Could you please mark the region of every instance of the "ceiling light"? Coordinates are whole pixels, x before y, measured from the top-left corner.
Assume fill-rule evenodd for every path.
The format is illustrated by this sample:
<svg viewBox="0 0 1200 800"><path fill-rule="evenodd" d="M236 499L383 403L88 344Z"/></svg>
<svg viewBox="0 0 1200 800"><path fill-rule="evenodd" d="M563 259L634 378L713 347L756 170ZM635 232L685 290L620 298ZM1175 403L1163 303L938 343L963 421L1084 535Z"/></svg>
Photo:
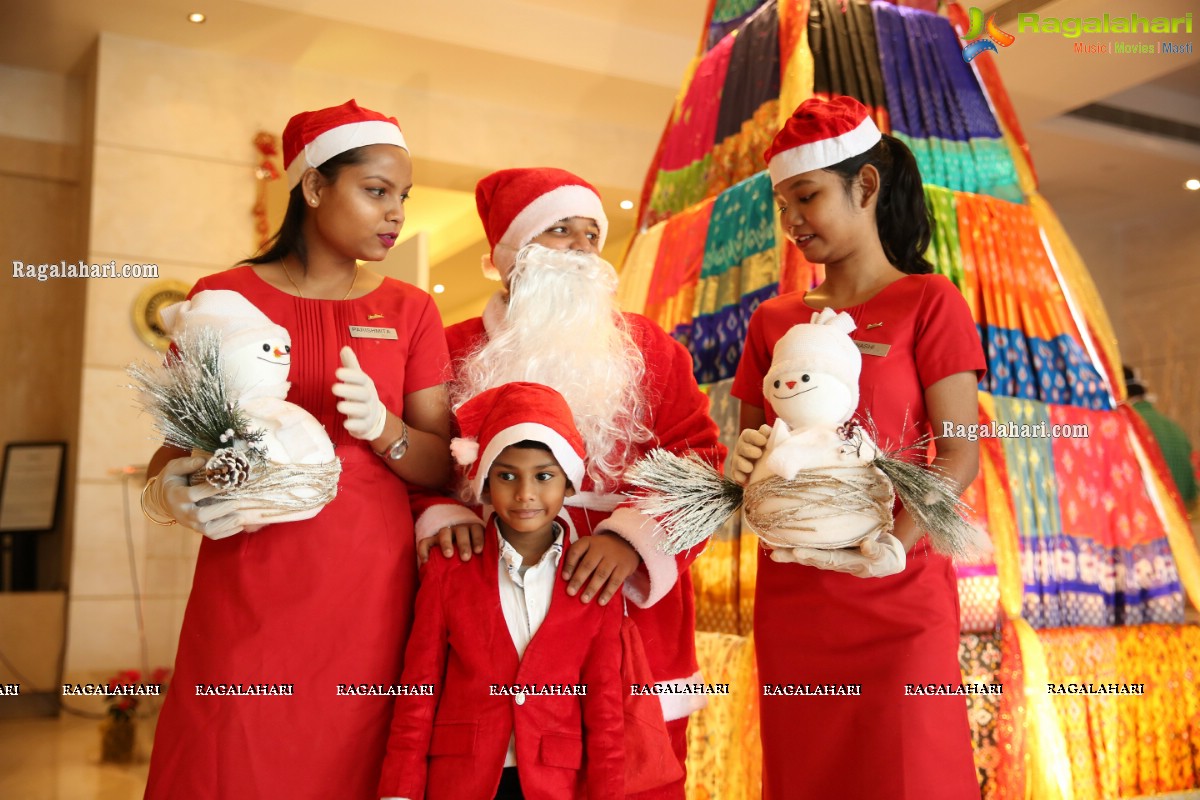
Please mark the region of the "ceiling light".
<svg viewBox="0 0 1200 800"><path fill-rule="evenodd" d="M633 201L629 200L624 200L619 203L621 209L625 210L629 210L633 209L634 205Z"/></svg>
<svg viewBox="0 0 1200 800"><path fill-rule="evenodd" d="M198 12L194 12L188 15L188 19L190 22L198 24L206 22L206 15Z"/></svg>
<svg viewBox="0 0 1200 800"><path fill-rule="evenodd" d="M433 293L438 294L444 293L445 289L444 285L440 284L435 284L433 287Z"/></svg>
<svg viewBox="0 0 1200 800"><path fill-rule="evenodd" d="M1200 190L1200 179L1193 179L1186 180L1185 186L1188 190L1195 191Z"/></svg>

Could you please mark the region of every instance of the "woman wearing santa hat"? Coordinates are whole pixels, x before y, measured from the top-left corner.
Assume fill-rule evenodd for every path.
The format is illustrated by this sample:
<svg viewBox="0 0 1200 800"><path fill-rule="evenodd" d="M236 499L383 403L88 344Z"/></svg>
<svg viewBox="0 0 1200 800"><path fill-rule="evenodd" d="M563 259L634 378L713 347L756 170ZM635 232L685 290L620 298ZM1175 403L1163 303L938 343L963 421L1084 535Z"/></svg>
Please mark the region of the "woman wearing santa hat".
<svg viewBox="0 0 1200 800"><path fill-rule="evenodd" d="M359 261L382 261L397 240L412 179L412 163L397 121L351 102L291 118L283 134L285 164L291 193L283 225L263 253L234 269L201 279L193 290L220 289L239 292L291 335L291 385L287 397L324 423L342 465L338 496L313 519L248 529L237 504L208 485L189 487L188 476L204 462L174 448L162 447L152 461L142 509L157 524L182 524L204 534L182 628L174 678L158 723L146 795L150 798L374 798L394 698L378 690L397 683L416 590L416 559L406 483L440 486L450 474L448 401L442 382L448 356L438 310L426 292L358 266Z"/></svg>
<svg viewBox="0 0 1200 800"><path fill-rule="evenodd" d="M792 564L759 555L754 628L760 683L841 687L843 693L826 696L765 694L760 700L766 798L811 798L955 800L978 796L965 700L960 696L906 695L906 685L960 685L957 655L959 619L955 572L950 560L930 550L928 539L904 510L897 510L892 531L908 554L885 547L856 551L812 551ZM781 296L763 303L752 316L732 393L741 400L742 434L734 457L735 477L744 482L766 443L764 424L774 423L774 413L764 401L763 383L776 343L796 323L809 322L815 312L829 308L849 313L858 325L852 336L863 356L857 417L875 427L877 443L888 452L912 446L911 459L927 458L923 437L943 429L943 423L968 424L977 421L977 382L986 366L976 328L961 293L922 257L932 235L917 164L903 143L879 132L862 103L848 97L807 100L794 112L766 154L783 230L809 261L825 265L825 282L811 291ZM978 471L978 446L964 439L937 439L935 463L962 488Z"/></svg>
<svg viewBox="0 0 1200 800"><path fill-rule="evenodd" d="M660 698L672 745L682 766L687 756L687 717L705 704L701 696L672 692L669 687L701 680L695 652L695 617L690 565L702 548L671 557L657 550L658 523L637 511L623 494L625 468L655 446L680 454L694 452L715 466L725 457L705 397L697 388L689 352L643 315L621 313L616 302L617 273L599 254L609 225L597 190L565 169L523 168L498 171L481 179L476 188L477 207L492 251L484 258L485 272L503 283L480 317L447 328L454 372L451 389L453 407L482 392L514 380L550 385L565 397L588 449L587 471L579 491L566 503L573 536L582 537L564 559L563 579L568 580L568 592L586 602L608 602L621 591L629 601L629 612L644 638L652 675L663 688ZM436 544L446 556L480 553L481 521L461 505L424 504L416 526L421 554ZM684 797L684 780L636 796L641 800ZM574 258L545 258L545 248L574 252Z"/></svg>

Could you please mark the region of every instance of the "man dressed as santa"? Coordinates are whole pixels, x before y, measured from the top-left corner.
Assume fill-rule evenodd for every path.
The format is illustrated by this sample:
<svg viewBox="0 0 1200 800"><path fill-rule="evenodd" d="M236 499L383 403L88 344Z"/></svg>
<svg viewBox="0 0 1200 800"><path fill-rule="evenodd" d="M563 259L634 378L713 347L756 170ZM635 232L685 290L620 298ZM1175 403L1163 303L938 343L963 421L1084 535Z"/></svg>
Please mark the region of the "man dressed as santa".
<svg viewBox="0 0 1200 800"><path fill-rule="evenodd" d="M584 601L607 603L622 590L645 644L676 756L685 763L687 716L704 706L703 694L672 693L670 685L701 682L694 647L695 619L690 565L700 548L672 557L657 550L658 523L637 511L622 493L625 468L655 446L680 454L694 452L717 467L725 455L708 412L708 401L693 379L691 354L651 321L639 315L619 312L615 297L617 277L613 267L599 257L609 227L598 192L584 180L562 169L505 169L481 179L476 190L477 206L492 252L484 258L485 273L503 282L481 316L446 328L453 369L451 392L454 408L482 391L510 381L538 382L554 388L567 399L589 455L583 484L567 502L572 538L580 537L563 563L562 578L569 580L568 592ZM447 556L467 557L482 550L482 520L463 507L443 501L418 501L417 535L422 559L435 544ZM636 796L640 798L684 798L683 780Z"/></svg>

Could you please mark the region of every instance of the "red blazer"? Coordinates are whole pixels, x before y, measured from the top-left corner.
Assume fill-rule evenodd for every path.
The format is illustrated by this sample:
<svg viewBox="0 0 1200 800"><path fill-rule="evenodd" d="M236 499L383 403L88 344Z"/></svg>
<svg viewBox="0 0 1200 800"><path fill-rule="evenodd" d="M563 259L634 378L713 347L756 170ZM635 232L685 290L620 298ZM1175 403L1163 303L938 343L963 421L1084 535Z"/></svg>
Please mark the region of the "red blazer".
<svg viewBox="0 0 1200 800"><path fill-rule="evenodd" d="M494 522L486 528L484 552L465 563L434 552L422 570L413 626L405 657L402 684L434 684L434 696L398 696L379 788L379 796L437 800L491 800L498 789L508 744L515 727L518 767L523 793L528 800L606 800L623 797L623 684L620 671L622 604L616 599L604 607L566 595L567 582L558 577L546 617L519 661L500 603L498 580L499 547ZM490 685L587 685L587 695L491 695Z"/></svg>

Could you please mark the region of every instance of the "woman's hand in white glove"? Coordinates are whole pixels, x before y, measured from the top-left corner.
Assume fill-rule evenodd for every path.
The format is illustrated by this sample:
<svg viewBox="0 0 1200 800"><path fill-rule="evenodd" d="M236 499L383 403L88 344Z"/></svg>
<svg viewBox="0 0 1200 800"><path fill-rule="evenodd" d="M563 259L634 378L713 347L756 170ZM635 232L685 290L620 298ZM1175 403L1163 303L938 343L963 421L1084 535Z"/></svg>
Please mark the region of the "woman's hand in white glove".
<svg viewBox="0 0 1200 800"><path fill-rule="evenodd" d="M756 463L762 456L772 429L769 425L764 424L757 429L747 428L742 431L735 446L733 458L731 462L731 476L734 481L744 486L748 483L750 475L753 471Z"/></svg>
<svg viewBox="0 0 1200 800"><path fill-rule="evenodd" d="M347 346L340 351L342 366L335 373L338 382L331 387L333 394L342 399L335 408L346 417L343 423L346 430L354 437L361 440L374 441L382 435L387 417L387 410L381 401L372 379L363 371L353 350Z"/></svg>
<svg viewBox="0 0 1200 800"><path fill-rule="evenodd" d="M221 539L240 532L245 528L240 514L241 508L239 501L213 499L224 490L206 483L191 486L189 479L191 474L204 467L206 459L198 457L181 457L169 461L157 476L151 479L142 493L143 509L149 516L169 518L212 539Z"/></svg>
<svg viewBox="0 0 1200 800"><path fill-rule="evenodd" d="M906 564L906 554L901 541L889 533L882 533L875 539L864 540L857 549L842 549L826 550L804 547L778 549L771 552L772 560L783 563L793 562L822 569L846 573L864 578L875 577L884 577L902 572Z"/></svg>

